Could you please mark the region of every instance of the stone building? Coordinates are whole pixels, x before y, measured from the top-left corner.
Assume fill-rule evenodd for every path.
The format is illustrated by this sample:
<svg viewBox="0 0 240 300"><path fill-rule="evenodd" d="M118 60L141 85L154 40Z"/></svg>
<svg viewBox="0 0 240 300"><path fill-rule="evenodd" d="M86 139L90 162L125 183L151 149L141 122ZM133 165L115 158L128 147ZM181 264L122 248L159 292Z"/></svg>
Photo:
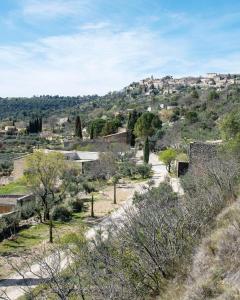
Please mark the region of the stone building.
<svg viewBox="0 0 240 300"><path fill-rule="evenodd" d="M23 209L29 205L30 204L34 204L35 202L35 198L32 193L28 195L0 195L0 215L3 214L19 210Z"/></svg>

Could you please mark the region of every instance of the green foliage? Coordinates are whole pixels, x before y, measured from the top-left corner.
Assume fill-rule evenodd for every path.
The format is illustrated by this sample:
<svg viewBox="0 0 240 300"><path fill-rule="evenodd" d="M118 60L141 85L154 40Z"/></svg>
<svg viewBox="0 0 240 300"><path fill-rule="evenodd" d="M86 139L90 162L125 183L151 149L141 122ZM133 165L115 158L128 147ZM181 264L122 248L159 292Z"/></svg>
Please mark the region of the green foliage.
<svg viewBox="0 0 240 300"><path fill-rule="evenodd" d="M81 139L83 138L82 131L82 126L80 116L78 116L76 117L75 126L75 136Z"/></svg>
<svg viewBox="0 0 240 300"><path fill-rule="evenodd" d="M107 121L99 118L97 119L96 119L91 122L89 130L90 132L91 137L95 138L101 135L101 134L106 122Z"/></svg>
<svg viewBox="0 0 240 300"><path fill-rule="evenodd" d="M121 124L119 120L119 119L116 118L112 120L107 120L103 128L102 127L101 135L106 136L104 135L109 135L117 132L118 128Z"/></svg>
<svg viewBox="0 0 240 300"><path fill-rule="evenodd" d="M26 167L24 175L27 185L37 198L40 202L38 207L44 209L44 219L49 219L49 213L51 208L58 202L63 198L64 193L66 190L65 185L65 181L69 180L70 168L70 164L67 164L64 158L63 154L56 152L51 152L46 154L41 151L37 151L27 157L26 162ZM59 178L63 179L61 185L59 185Z"/></svg>
<svg viewBox="0 0 240 300"><path fill-rule="evenodd" d="M219 95L215 89L212 89L208 94L208 100L211 101L219 99Z"/></svg>
<svg viewBox="0 0 240 300"><path fill-rule="evenodd" d="M144 163L147 164L148 164L149 160L150 150L149 141L148 137L147 137L144 144L144 156L143 154L144 158Z"/></svg>
<svg viewBox="0 0 240 300"><path fill-rule="evenodd" d="M196 111L189 111L188 113L187 111L186 118L186 119L190 124L195 123L198 121L198 115Z"/></svg>
<svg viewBox="0 0 240 300"><path fill-rule="evenodd" d="M159 159L165 164L168 171L169 173L171 170L171 166L172 162L176 159L177 153L178 152L174 149L170 148L169 149L162 151L159 155Z"/></svg>
<svg viewBox="0 0 240 300"><path fill-rule="evenodd" d="M240 109L239 111L235 111L230 113L225 116L220 125L220 128L222 136L225 140L229 140L234 139L240 134Z"/></svg>
<svg viewBox="0 0 240 300"><path fill-rule="evenodd" d="M53 220L57 221L66 222L71 220L72 216L72 215L69 209L64 206L56 206L53 211L52 214L52 216Z"/></svg>
<svg viewBox="0 0 240 300"><path fill-rule="evenodd" d="M130 139L130 144L133 148L135 145L135 137L136 139L134 132L134 128L138 118L140 117L140 114L135 110L133 110L133 111L129 113L128 121L127 126L127 130L129 131Z"/></svg>
<svg viewBox="0 0 240 300"><path fill-rule="evenodd" d="M27 117L32 117L32 115L38 115L40 112L42 116L51 116L53 112L65 110L70 108L74 110L80 106L91 100L93 101L97 97L93 96L75 97L53 96L47 95L43 96L28 98L0 98L0 118L9 118L10 115L19 119L24 119Z"/></svg>
<svg viewBox="0 0 240 300"><path fill-rule="evenodd" d="M94 137L94 125L95 124L91 123L90 128L90 139L92 140Z"/></svg>
<svg viewBox="0 0 240 300"><path fill-rule="evenodd" d="M174 204L178 199L177 194L173 192L171 185L167 182L161 182L158 187L152 188L146 191L146 193L135 193L134 196L133 203L139 203L143 201L148 201L149 203L153 201L160 201L166 206Z"/></svg>
<svg viewBox="0 0 240 300"><path fill-rule="evenodd" d="M35 118L37 119L30 120L26 130L28 131L26 132L30 134L34 133L38 133L42 132L42 118Z"/></svg>
<svg viewBox="0 0 240 300"><path fill-rule="evenodd" d="M192 92L191 91L191 96L196 99L200 98L199 97L199 95L196 89L194 88Z"/></svg>
<svg viewBox="0 0 240 300"><path fill-rule="evenodd" d="M16 181L0 187L0 195L12 194L13 195L21 195L27 193L29 191L24 180L20 180Z"/></svg>
<svg viewBox="0 0 240 300"><path fill-rule="evenodd" d="M111 134L116 133L118 129L121 125L121 122L119 118L115 118L111 120L107 120L99 118L97 118L90 123L88 127L88 131L90 134L90 139L97 138L95 137L103 136Z"/></svg>
<svg viewBox="0 0 240 300"><path fill-rule="evenodd" d="M69 204L70 207L73 212L82 212L82 211L84 207L84 203L83 199L80 199L76 198L78 199L71 200Z"/></svg>
<svg viewBox="0 0 240 300"><path fill-rule="evenodd" d="M155 132L157 130L161 128L162 127L162 123L158 116L157 116L150 112L145 112L139 117L135 125L134 130L134 134L139 137L144 138L145 138L148 136L152 136Z"/></svg>
<svg viewBox="0 0 240 300"><path fill-rule="evenodd" d="M135 162L133 161L124 161L124 162L120 164L120 172L123 178L124 177L129 177L131 178L136 176L137 174L137 167Z"/></svg>
<svg viewBox="0 0 240 300"><path fill-rule="evenodd" d="M137 165L137 171L141 176L144 179L149 178L151 173L152 166L148 164L140 164L142 165Z"/></svg>

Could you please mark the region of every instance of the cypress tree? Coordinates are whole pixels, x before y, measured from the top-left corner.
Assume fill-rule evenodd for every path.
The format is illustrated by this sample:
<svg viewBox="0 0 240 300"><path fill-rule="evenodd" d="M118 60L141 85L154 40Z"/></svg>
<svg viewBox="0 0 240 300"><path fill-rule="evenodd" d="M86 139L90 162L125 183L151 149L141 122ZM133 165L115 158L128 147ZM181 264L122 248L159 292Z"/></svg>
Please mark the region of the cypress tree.
<svg viewBox="0 0 240 300"><path fill-rule="evenodd" d="M42 132L42 116L39 120L39 132Z"/></svg>
<svg viewBox="0 0 240 300"><path fill-rule="evenodd" d="M139 115L136 110L132 110L134 111L130 112L128 122L127 127L129 134L129 141L131 146L134 147L135 145L135 138L136 138L134 134L134 127L137 120L139 116Z"/></svg>
<svg viewBox="0 0 240 300"><path fill-rule="evenodd" d="M76 117L75 130L75 136L79 137L81 139L83 138L82 133L82 128L80 116L78 116Z"/></svg>
<svg viewBox="0 0 240 300"><path fill-rule="evenodd" d="M144 148L144 156L143 154L144 158L144 163L148 164L149 160L150 151L149 142L148 136L145 141Z"/></svg>
<svg viewBox="0 0 240 300"><path fill-rule="evenodd" d="M92 140L94 137L94 126L92 122L90 130L90 139Z"/></svg>
<svg viewBox="0 0 240 300"><path fill-rule="evenodd" d="M38 133L39 123L38 118L36 118L35 121L35 133Z"/></svg>

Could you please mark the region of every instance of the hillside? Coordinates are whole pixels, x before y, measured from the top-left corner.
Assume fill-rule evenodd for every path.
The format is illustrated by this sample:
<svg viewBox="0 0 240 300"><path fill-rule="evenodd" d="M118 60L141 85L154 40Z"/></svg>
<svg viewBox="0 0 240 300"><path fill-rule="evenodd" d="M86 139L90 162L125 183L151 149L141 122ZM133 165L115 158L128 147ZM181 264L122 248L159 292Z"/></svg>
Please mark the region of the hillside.
<svg viewBox="0 0 240 300"><path fill-rule="evenodd" d="M240 202L238 201L223 211L218 216L216 220L216 226L202 242L200 246L197 250L193 260L192 270L190 272L188 281L186 284L187 290L184 298L185 300L222 299L239 299L240 289L240 277L239 270L240 254L239 250L240 246L240 235L239 231L240 217Z"/></svg>
<svg viewBox="0 0 240 300"><path fill-rule="evenodd" d="M135 109L140 112L148 110L158 114L164 125L163 130L158 133L158 137L162 137L167 131L167 136L175 139L174 143L178 143L178 139L187 140L197 139L198 140L219 139L220 137L217 124L223 115L238 108L240 101L240 90L239 81L237 75L226 75L226 77L219 77L220 83L216 79L203 77L193 79L192 77L175 80L170 77L159 79L146 79L136 83L131 84L119 92L113 92L103 96L66 97L54 96L44 96L29 98L0 99L0 116L1 120L12 119L19 121L29 119L34 115L40 115L46 119L53 115L73 118L80 113L83 120L84 124L88 124L92 119L99 118L111 118L118 113L127 121L129 111Z"/></svg>

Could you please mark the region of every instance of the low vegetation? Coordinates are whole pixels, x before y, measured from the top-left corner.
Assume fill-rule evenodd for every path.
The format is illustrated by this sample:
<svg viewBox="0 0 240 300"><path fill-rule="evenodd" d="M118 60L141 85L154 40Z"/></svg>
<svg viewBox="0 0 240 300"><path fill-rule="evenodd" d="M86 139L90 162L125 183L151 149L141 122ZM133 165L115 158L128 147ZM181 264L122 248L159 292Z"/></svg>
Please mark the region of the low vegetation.
<svg viewBox="0 0 240 300"><path fill-rule="evenodd" d="M4 137L0 152L5 157L0 165L2 174L10 175L13 163L6 164L9 155L35 152L28 157L25 173L27 189L21 180L0 188L0 194L16 194L30 191L36 196L36 206L32 207L31 215L40 223L17 233L20 219L12 220L11 235L17 240L6 240L0 244L0 253L6 254L19 246L25 250L49 239L50 244L55 242L57 229L64 234L68 229L81 227L86 208L90 222L97 222L96 205L100 198L99 187L109 186L113 195L111 209L118 206L118 191L120 183L126 180L148 180L151 176L153 167L149 164L150 152L157 153L170 175L174 173L175 160L188 161L188 143L195 140L222 139L223 143L214 157L190 168L187 174L180 179L184 192L182 196L173 191L169 179L157 186L150 179L143 192L134 194L133 203L124 213L120 224L111 223L107 228L99 227L94 239L88 240L83 233L73 232L62 239L60 244L55 243L51 252L54 258L54 266L47 261L46 254L36 253L36 263L41 263L47 275L47 280L39 275L42 283L41 288L29 292L29 299L68 299L97 300L160 299L235 299L239 293L238 267L239 255L239 206L238 202L240 173L240 117L239 108L240 90L238 85L232 85L221 91L214 89L180 88L176 94L162 95L160 90L153 86L147 92L136 84L117 93L111 93L102 97L95 96L69 98L65 97L36 97L19 101L17 110L11 107L18 99L12 99L8 104L9 116L2 112L2 116L14 123L17 119L26 118L31 126L31 132ZM33 150L42 146L56 149L100 151L99 160L84 169L84 174L73 164L56 151L49 154ZM104 142L102 137L116 132L125 127L128 134L128 145ZM50 141L39 136L45 124L56 140ZM55 120L52 113L67 116L67 121L62 125ZM67 253L70 259L64 270L60 267L62 255ZM143 149L143 163L136 162L136 152ZM48 106L40 113L33 108L33 101L41 110L43 105ZM5 99L0 99L0 106L7 103ZM13 151L8 152L8 145L13 145ZM6 224L0 223L2 232ZM65 145L65 138L71 141Z"/></svg>

